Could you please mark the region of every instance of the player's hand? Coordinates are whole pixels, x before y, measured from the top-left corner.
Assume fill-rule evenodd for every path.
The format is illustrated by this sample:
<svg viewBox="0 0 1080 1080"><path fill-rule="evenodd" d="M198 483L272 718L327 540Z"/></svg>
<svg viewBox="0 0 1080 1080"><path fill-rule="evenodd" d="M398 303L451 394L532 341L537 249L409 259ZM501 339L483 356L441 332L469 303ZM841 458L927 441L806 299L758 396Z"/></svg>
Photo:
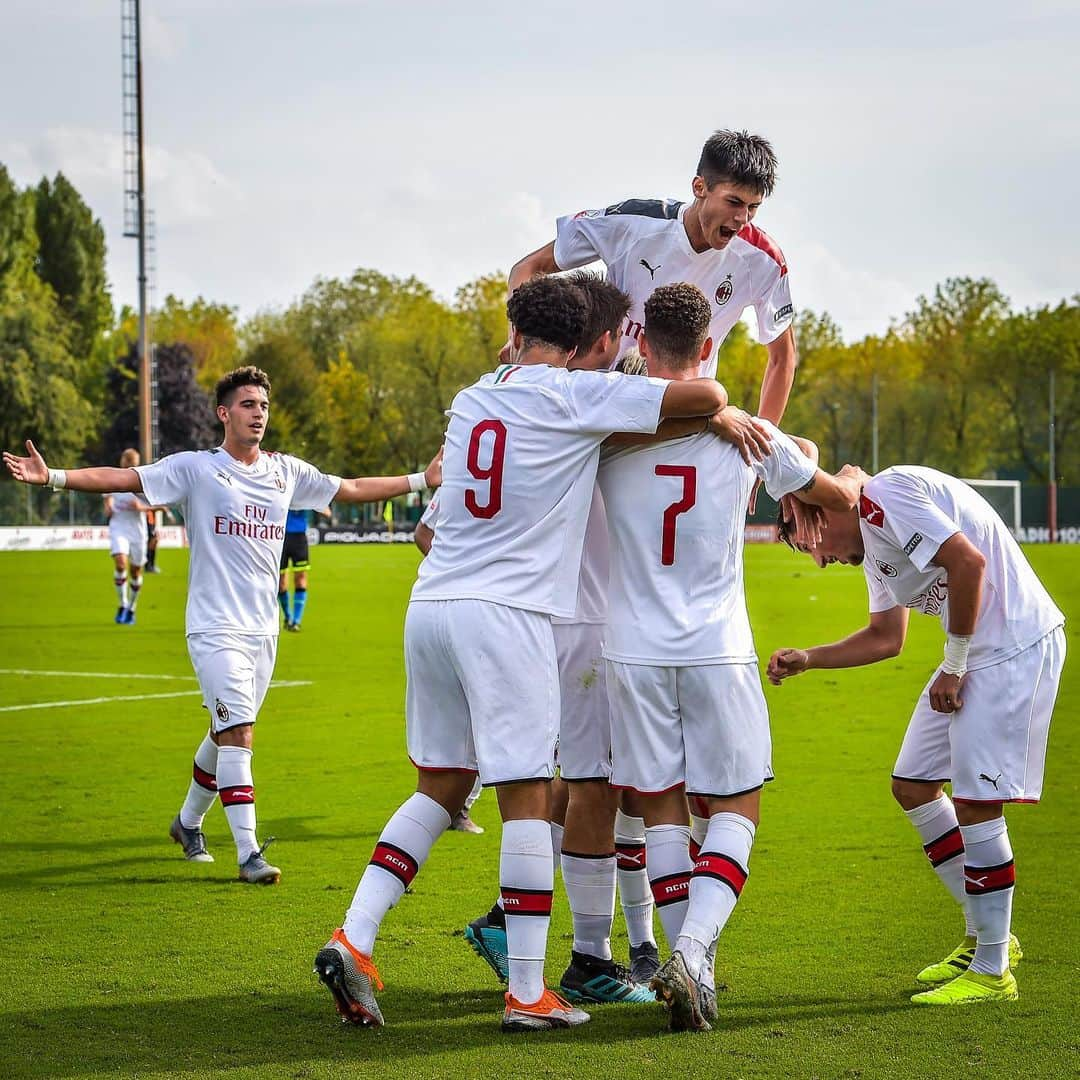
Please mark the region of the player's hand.
<svg viewBox="0 0 1080 1080"><path fill-rule="evenodd" d="M500 365L505 364L510 362L511 340L508 338L507 342L503 345L498 354L498 362Z"/></svg>
<svg viewBox="0 0 1080 1080"><path fill-rule="evenodd" d="M793 540L798 550L812 554L822 541L822 530L826 527L824 514L819 507L803 503L792 495L787 495L782 498L781 503L785 520L793 520L795 526Z"/></svg>
<svg viewBox="0 0 1080 1080"><path fill-rule="evenodd" d="M44 460L32 442L28 439L25 444L29 453L29 457L18 457L6 451L3 452L3 461L14 479L24 483L38 485L45 485L48 480L48 469Z"/></svg>
<svg viewBox="0 0 1080 1080"><path fill-rule="evenodd" d="M442 467L444 448L441 446L439 450L428 466L425 470L425 482L429 488L436 488L441 485L443 477Z"/></svg>
<svg viewBox="0 0 1080 1080"><path fill-rule="evenodd" d="M856 481L860 488L870 481L871 477L860 466L851 464L846 464L837 472L837 477L846 479L850 478Z"/></svg>
<svg viewBox="0 0 1080 1080"><path fill-rule="evenodd" d="M929 689L929 696L931 707L934 711L946 714L956 712L962 708L963 703L960 693L963 680L962 677L943 672L939 672Z"/></svg>
<svg viewBox="0 0 1080 1080"><path fill-rule="evenodd" d="M767 668L767 676L771 684L779 686L783 680L802 673L807 670L809 662L808 651L796 649L782 649L775 652L770 659Z"/></svg>
<svg viewBox="0 0 1080 1080"><path fill-rule="evenodd" d="M759 461L771 453L771 434L742 409L729 405L712 416L709 425L710 430L720 438L736 447L746 464L750 464L755 459Z"/></svg>

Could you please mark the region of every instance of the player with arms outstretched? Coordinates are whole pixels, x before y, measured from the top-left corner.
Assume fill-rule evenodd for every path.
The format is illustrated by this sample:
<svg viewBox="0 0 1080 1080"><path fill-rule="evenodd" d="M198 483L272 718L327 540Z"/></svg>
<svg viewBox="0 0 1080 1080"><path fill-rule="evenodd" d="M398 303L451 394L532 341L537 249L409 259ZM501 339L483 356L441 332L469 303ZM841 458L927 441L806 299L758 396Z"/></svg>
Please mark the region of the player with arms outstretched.
<svg viewBox="0 0 1080 1080"><path fill-rule="evenodd" d="M963 910L966 924L964 942L941 962L925 967L915 979L928 988L911 999L922 1005L957 1005L1018 998L1012 966L1023 956L1010 924L1016 871L1002 804L1040 800L1049 727L1065 656L1064 619L999 515L973 488L948 474L917 466L894 466L868 480L856 510L826 513L816 546L798 545L822 567L837 562L863 566L869 597L869 625L842 640L808 649L781 649L770 659L768 676L775 685L808 670L857 667L897 656L904 646L910 609L939 617L946 632L944 658L917 701L893 771L892 793L917 831L936 874ZM781 538L792 542L794 523L781 520ZM942 789L951 782L952 800Z"/></svg>
<svg viewBox="0 0 1080 1080"><path fill-rule="evenodd" d="M143 492L153 504L182 506L190 545L186 627L188 650L211 721L210 731L197 748L188 796L169 830L189 861L211 862L202 831L203 818L219 796L236 843L240 880L255 884L277 883L281 871L267 862L257 838L252 763L253 728L273 672L278 634L276 582L286 514L290 506L320 508L335 498L349 503L375 501L438 484L442 476L439 455L422 475L345 479L323 473L303 460L260 450L269 420L270 379L256 367L244 367L226 374L216 386L216 415L225 428L222 445L212 450L176 453L153 464L127 468L50 469L29 441L27 458L4 452L4 462L15 479L28 483L89 492Z"/></svg>

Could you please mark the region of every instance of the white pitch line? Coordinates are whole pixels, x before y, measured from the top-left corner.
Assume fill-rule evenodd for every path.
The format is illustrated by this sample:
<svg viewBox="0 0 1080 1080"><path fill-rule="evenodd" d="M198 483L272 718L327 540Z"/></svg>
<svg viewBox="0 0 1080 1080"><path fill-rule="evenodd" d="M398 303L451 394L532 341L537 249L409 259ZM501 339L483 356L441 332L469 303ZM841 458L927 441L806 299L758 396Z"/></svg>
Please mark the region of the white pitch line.
<svg viewBox="0 0 1080 1080"><path fill-rule="evenodd" d="M181 676L161 674L155 674L104 672L65 671L57 670L21 669L0 669L0 675L15 675L86 678L147 680L195 681L193 676Z"/></svg>
<svg viewBox="0 0 1080 1080"><path fill-rule="evenodd" d="M113 702L163 699L187 696L200 696L202 691L196 690L150 694L111 696L74 700L35 703L0 707L0 713L6 712L100 704ZM271 682L270 688L286 688L311 685L311 681L283 680Z"/></svg>

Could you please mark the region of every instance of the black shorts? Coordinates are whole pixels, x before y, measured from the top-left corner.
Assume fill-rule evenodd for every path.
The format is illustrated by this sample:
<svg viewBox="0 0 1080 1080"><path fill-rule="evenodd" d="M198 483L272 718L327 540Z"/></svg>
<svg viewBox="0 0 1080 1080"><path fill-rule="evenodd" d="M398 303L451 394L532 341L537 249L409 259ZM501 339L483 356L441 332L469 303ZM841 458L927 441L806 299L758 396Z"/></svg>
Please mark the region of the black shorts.
<svg viewBox="0 0 1080 1080"><path fill-rule="evenodd" d="M306 571L310 568L309 557L309 547L306 532L287 532L284 539L280 564L281 571L285 571L291 561L294 571Z"/></svg>

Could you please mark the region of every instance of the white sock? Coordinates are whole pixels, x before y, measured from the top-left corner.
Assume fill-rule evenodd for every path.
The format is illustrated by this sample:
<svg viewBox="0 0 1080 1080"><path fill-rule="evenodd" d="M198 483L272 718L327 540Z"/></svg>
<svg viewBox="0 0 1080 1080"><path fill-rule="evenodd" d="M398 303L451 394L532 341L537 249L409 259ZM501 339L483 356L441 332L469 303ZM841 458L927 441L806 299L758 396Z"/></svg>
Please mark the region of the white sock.
<svg viewBox="0 0 1080 1080"><path fill-rule="evenodd" d="M130 610L134 611L136 607L139 595L142 585L142 576L130 579L129 588L129 599L128 606Z"/></svg>
<svg viewBox="0 0 1080 1080"><path fill-rule="evenodd" d="M968 903L976 931L977 944L975 956L969 970L976 973L1000 975L1008 968L1008 948L1015 877L1013 854L1004 816L961 828L965 850L965 880Z"/></svg>
<svg viewBox="0 0 1080 1080"><path fill-rule="evenodd" d="M127 607L127 579L126 574L122 574L118 571L114 576L114 584L116 588L120 607Z"/></svg>
<svg viewBox="0 0 1080 1080"><path fill-rule="evenodd" d="M691 815L691 826L689 848L692 863L696 860L707 835L709 824L709 819Z"/></svg>
<svg viewBox="0 0 1080 1080"><path fill-rule="evenodd" d="M470 793L466 798L464 806L465 812L467 815L479 797L483 789L481 782L478 777Z"/></svg>
<svg viewBox="0 0 1080 1080"><path fill-rule="evenodd" d="M550 918L554 875L551 848L552 831L549 822L536 819L507 821L503 825L500 865L500 885L505 915L509 972L509 993L521 1004L533 1004L540 999L544 991L543 969Z"/></svg>
<svg viewBox="0 0 1080 1080"><path fill-rule="evenodd" d="M560 861L565 827L555 822L550 822L550 829L553 857L553 875L558 873L560 866Z"/></svg>
<svg viewBox="0 0 1080 1080"><path fill-rule="evenodd" d="M918 833L932 868L964 913L966 936L975 937L975 928L970 914L964 882L964 845L953 804L944 794L939 798L904 813Z"/></svg>
<svg viewBox="0 0 1080 1080"><path fill-rule="evenodd" d="M714 815L709 819L708 830L690 879L688 908L676 946L683 955L691 975L698 978L709 949L717 939L734 909L748 875L749 858L755 833L755 826L750 820L738 814L725 812Z"/></svg>
<svg viewBox="0 0 1080 1080"><path fill-rule="evenodd" d="M635 947L647 942L655 945L653 930L653 903L646 862L645 828L643 819L629 816L617 810L615 828L618 892L631 947Z"/></svg>
<svg viewBox="0 0 1080 1080"><path fill-rule="evenodd" d="M674 950L687 908L689 885L692 868L688 849L689 826L664 824L646 828L647 866L654 902L662 924L669 948Z"/></svg>
<svg viewBox="0 0 1080 1080"><path fill-rule="evenodd" d="M255 795L252 774L252 749L236 746L219 746L217 764L218 793L227 817L237 849L238 861L241 865L259 848L256 831Z"/></svg>
<svg viewBox="0 0 1080 1080"><path fill-rule="evenodd" d="M188 792L179 814L181 825L189 829L201 829L206 814L217 797L217 787L216 778L218 755L218 748L208 732L195 752L191 781Z"/></svg>
<svg viewBox="0 0 1080 1080"><path fill-rule="evenodd" d="M399 900L428 856L434 843L449 827L451 819L442 806L418 791L401 805L384 827L367 867L364 871L342 925L345 936L356 950L370 957L380 924L386 914Z"/></svg>
<svg viewBox="0 0 1080 1080"><path fill-rule="evenodd" d="M616 859L614 854L595 856L580 856L563 852L561 856L562 874L572 916L574 933L573 950L596 958L608 960L612 958L610 942L615 903L616 883Z"/></svg>

